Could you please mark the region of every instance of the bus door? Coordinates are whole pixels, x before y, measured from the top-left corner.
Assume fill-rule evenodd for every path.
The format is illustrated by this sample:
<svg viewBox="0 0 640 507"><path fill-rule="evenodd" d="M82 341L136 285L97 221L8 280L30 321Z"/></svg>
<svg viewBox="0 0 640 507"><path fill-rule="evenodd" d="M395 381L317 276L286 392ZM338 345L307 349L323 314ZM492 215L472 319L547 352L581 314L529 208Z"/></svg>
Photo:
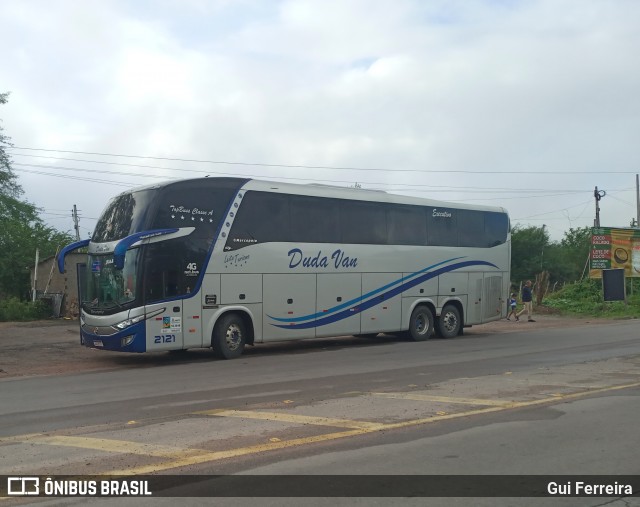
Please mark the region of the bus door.
<svg viewBox="0 0 640 507"><path fill-rule="evenodd" d="M506 306L506 295L503 295L503 279L502 274L491 274L485 273L484 280L484 298L483 296L484 307L483 320L494 320L499 317L503 317Z"/></svg>
<svg viewBox="0 0 640 507"><path fill-rule="evenodd" d="M157 257L145 267L144 284L145 306L145 314L163 310L160 314L146 320L146 341L147 351L181 349L183 348L183 301L178 298L186 293L187 288L181 286L180 266L173 257Z"/></svg>

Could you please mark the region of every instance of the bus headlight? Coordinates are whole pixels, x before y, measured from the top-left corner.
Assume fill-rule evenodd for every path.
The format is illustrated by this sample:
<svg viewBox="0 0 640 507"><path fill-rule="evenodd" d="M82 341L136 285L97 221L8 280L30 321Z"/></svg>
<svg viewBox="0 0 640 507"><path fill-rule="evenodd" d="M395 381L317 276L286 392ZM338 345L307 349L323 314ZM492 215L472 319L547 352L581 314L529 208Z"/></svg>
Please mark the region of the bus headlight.
<svg viewBox="0 0 640 507"><path fill-rule="evenodd" d="M135 335L128 335L130 336L123 337L121 340L121 347L125 347L130 345L134 340L135 339Z"/></svg>
<svg viewBox="0 0 640 507"><path fill-rule="evenodd" d="M162 313L167 309L163 308L150 313L127 319L115 325L115 327L121 330L125 329L146 319L153 317Z"/></svg>
<svg viewBox="0 0 640 507"><path fill-rule="evenodd" d="M145 315L140 315L140 316L128 319L125 320L117 324L116 325L117 328L122 330L135 324L145 319Z"/></svg>

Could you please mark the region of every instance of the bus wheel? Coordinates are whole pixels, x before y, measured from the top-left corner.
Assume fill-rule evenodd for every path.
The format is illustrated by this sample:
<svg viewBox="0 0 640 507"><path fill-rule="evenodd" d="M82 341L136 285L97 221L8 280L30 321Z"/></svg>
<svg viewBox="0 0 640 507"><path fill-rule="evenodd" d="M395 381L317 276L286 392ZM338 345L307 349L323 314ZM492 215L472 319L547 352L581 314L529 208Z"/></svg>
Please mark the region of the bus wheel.
<svg viewBox="0 0 640 507"><path fill-rule="evenodd" d="M238 357L242 354L246 341L247 335L244 322L241 317L235 314L226 314L216 324L213 331L212 344L214 355L219 358L226 359L230 359Z"/></svg>
<svg viewBox="0 0 640 507"><path fill-rule="evenodd" d="M457 307L448 303L443 308L440 316L438 320L438 329L439 335L443 338L452 338L459 334L461 327L461 322L460 313Z"/></svg>
<svg viewBox="0 0 640 507"><path fill-rule="evenodd" d="M408 335L411 340L416 341L426 341L433 333L433 315L430 309L426 306L418 306L413 311L410 319Z"/></svg>

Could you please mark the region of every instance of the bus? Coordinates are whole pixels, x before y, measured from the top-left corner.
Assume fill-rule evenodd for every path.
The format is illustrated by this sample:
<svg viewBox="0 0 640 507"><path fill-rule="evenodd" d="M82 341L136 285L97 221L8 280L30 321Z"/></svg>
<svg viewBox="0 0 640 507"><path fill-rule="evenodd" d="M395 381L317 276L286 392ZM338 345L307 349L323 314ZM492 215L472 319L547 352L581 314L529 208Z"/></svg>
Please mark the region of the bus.
<svg viewBox="0 0 640 507"><path fill-rule="evenodd" d="M171 181L126 191L111 199L98 221L91 239L67 245L58 256L58 269L64 273L66 253L86 246L88 254L80 295L81 344L96 349L130 352L172 351L212 347L215 356L227 359L241 355L246 345L344 335L371 337L381 333L398 334L419 342L436 334L447 339L462 334L464 327L505 317L510 283L510 221L504 208L455 204L376 191L311 184L295 184L238 178L202 178Z"/></svg>

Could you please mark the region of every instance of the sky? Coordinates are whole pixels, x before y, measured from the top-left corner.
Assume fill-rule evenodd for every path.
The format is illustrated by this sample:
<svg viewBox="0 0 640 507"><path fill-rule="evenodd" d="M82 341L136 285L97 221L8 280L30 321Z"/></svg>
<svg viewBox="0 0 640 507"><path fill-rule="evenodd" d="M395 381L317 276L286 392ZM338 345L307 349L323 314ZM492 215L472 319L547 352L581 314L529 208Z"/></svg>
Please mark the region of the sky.
<svg viewBox="0 0 640 507"><path fill-rule="evenodd" d="M12 140L11 157L26 199L40 207L46 224L73 233L72 207L79 209L81 239L89 237L108 199L129 188L177 178L232 175L293 182L352 186L455 202L505 207L514 225L543 227L556 242L570 229L594 225L596 186L607 193L600 201L600 225L626 228L636 216L636 174L640 173L640 3L636 0L290 0L0 0L0 92L10 92L8 103L0 107L3 130Z"/></svg>

